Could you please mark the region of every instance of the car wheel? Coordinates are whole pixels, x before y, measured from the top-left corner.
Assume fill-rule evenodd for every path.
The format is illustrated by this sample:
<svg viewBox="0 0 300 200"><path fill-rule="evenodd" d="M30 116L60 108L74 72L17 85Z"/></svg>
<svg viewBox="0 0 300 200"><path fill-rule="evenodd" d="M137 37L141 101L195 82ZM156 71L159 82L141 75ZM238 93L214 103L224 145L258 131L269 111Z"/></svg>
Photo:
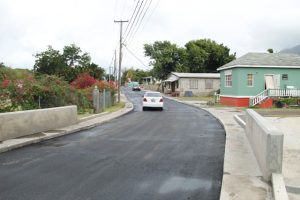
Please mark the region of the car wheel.
<svg viewBox="0 0 300 200"><path fill-rule="evenodd" d="M144 107L141 109L144 111L147 109Z"/></svg>
<svg viewBox="0 0 300 200"><path fill-rule="evenodd" d="M162 106L160 110L163 111L163 107Z"/></svg>

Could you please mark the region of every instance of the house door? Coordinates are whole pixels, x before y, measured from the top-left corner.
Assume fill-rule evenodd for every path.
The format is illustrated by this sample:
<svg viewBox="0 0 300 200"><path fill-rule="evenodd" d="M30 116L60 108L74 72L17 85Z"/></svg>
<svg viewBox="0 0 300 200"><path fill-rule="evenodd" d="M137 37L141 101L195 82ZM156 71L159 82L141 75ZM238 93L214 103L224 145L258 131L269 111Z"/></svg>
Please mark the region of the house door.
<svg viewBox="0 0 300 200"><path fill-rule="evenodd" d="M280 75L266 75L264 76L265 80L265 89L280 89Z"/></svg>
<svg viewBox="0 0 300 200"><path fill-rule="evenodd" d="M175 83L176 85L175 81L173 82L171 82L171 92L175 92Z"/></svg>

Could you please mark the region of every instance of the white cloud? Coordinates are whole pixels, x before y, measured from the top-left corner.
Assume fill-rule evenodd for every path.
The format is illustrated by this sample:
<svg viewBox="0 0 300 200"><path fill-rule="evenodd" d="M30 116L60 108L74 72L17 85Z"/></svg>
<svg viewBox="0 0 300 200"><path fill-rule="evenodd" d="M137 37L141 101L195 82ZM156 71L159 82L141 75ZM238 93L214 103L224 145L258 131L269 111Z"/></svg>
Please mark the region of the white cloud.
<svg viewBox="0 0 300 200"><path fill-rule="evenodd" d="M299 12L300 2L296 0L254 0L250 1L230 0L225 1L221 0L200 1L196 0L181 1L167 0L154 0L140 29L128 47L145 63L148 63L148 59L143 57L143 43L152 43L157 40L168 40L181 46L190 40L206 38L210 38L229 47L233 52L237 52L239 56L247 52L264 51L270 47L276 51L299 44L300 38ZM105 68L111 63L112 55L118 41L119 25L114 23L113 19L130 19L134 7L137 0L50 0L0 0L0 35L0 61L15 67L32 68L34 61L33 54L45 50L47 45L51 45L56 49L62 50L63 46L74 43L80 46L82 50L90 53L94 62ZM125 49L123 63L124 67L146 68ZM157 9L153 11L158 3ZM153 12L150 18L148 16Z"/></svg>

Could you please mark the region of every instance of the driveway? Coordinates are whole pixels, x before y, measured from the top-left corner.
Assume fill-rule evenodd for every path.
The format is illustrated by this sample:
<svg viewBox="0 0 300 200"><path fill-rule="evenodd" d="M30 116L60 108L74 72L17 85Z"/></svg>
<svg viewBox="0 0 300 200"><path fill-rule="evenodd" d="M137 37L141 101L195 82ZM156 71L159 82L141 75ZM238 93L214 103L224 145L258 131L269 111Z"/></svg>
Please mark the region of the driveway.
<svg viewBox="0 0 300 200"><path fill-rule="evenodd" d="M143 92L136 92L125 90L125 94L134 104L135 108L133 112L98 127L85 131L51 140L5 153L0 154L0 199L52 199L60 200L65 199L94 199L100 200L116 199L127 200L192 199L214 200L219 198L222 180L225 139L225 132L220 123L206 111L165 99L165 111L142 111L141 105Z"/></svg>

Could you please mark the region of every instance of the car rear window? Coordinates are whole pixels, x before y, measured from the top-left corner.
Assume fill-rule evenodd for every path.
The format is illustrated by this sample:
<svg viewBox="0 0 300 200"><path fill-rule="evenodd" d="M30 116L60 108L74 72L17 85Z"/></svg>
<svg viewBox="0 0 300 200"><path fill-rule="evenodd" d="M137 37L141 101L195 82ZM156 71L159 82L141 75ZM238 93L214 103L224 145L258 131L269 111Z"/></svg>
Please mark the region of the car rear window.
<svg viewBox="0 0 300 200"><path fill-rule="evenodd" d="M161 97L161 94L159 93L146 93L145 96L148 97Z"/></svg>

